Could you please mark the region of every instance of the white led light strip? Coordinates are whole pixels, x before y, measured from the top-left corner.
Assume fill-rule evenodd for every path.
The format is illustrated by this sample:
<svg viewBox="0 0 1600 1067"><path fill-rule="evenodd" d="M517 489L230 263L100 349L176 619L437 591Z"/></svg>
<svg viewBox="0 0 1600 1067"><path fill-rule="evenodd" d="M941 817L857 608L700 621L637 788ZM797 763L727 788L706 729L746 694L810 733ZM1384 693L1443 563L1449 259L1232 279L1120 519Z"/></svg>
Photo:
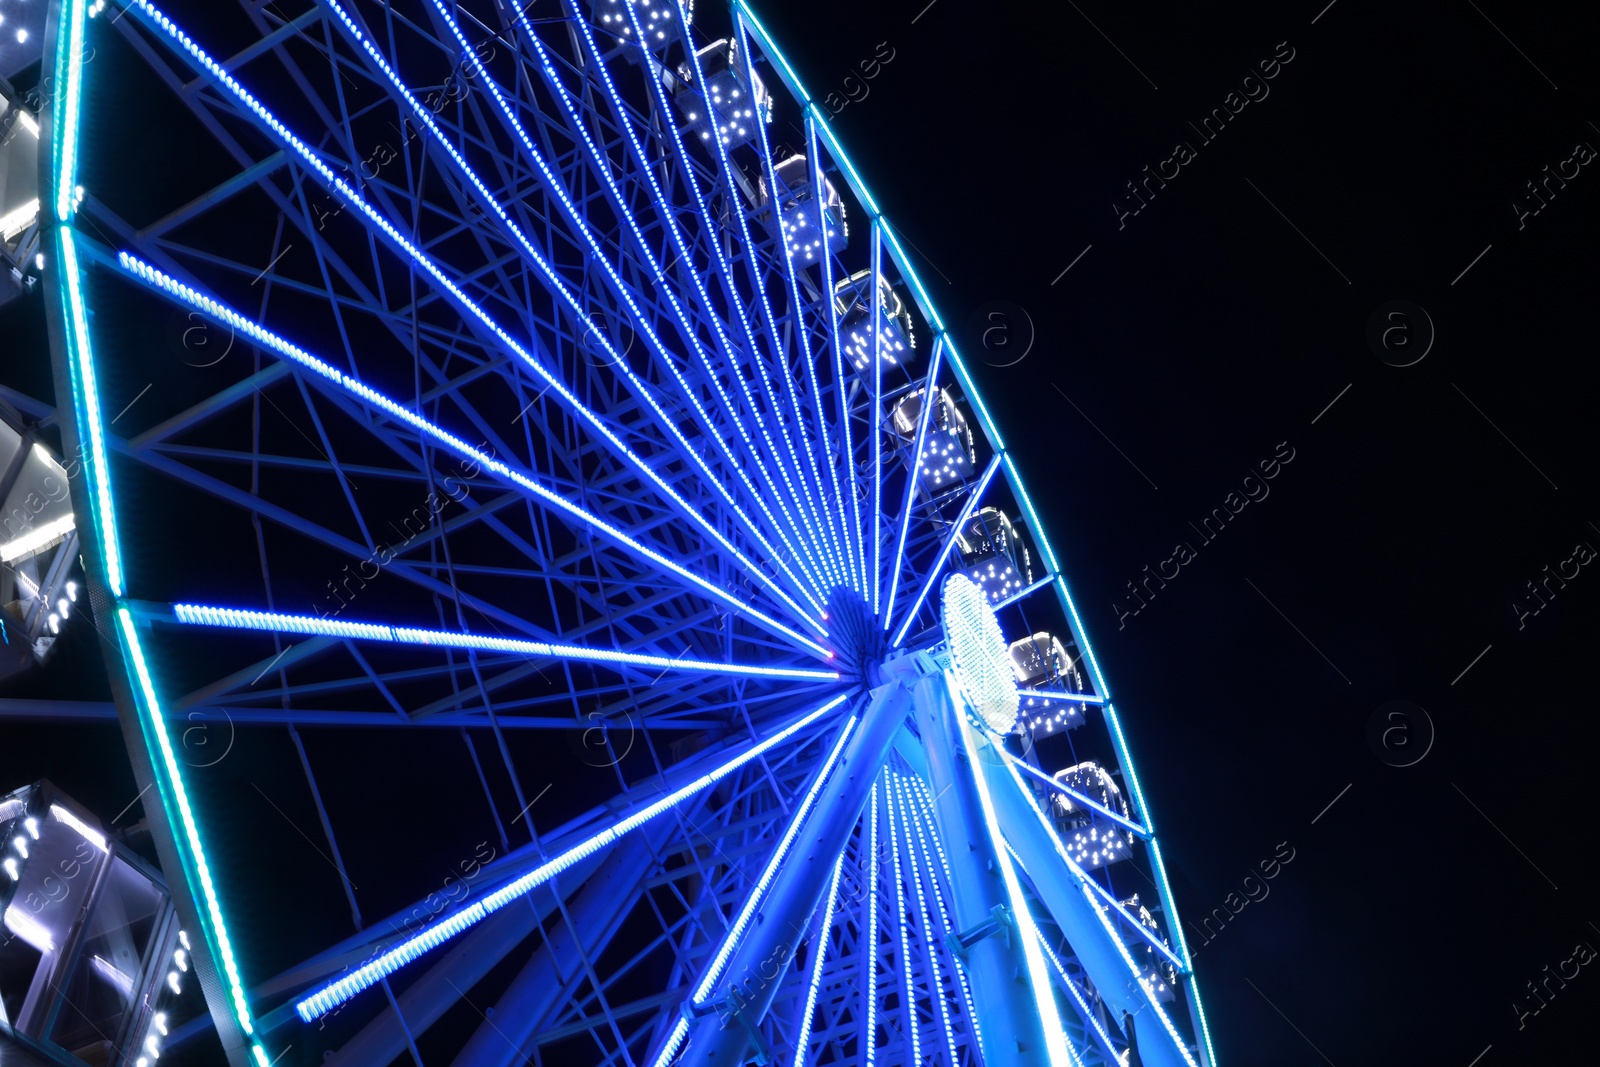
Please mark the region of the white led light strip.
<svg viewBox="0 0 1600 1067"><path fill-rule="evenodd" d="M949 998L945 992L937 955L932 911L924 893L918 850L912 839L913 831L907 788L901 775L891 773L890 780L893 785L905 839L910 881L914 888L930 973L928 981L933 993L951 1064L958 1063L955 1038L950 1012ZM933 883L933 872L931 866L927 870L928 882ZM952 984L959 988L959 982L952 977Z"/></svg>
<svg viewBox="0 0 1600 1067"><path fill-rule="evenodd" d="M296 1003L295 1009L302 1021L311 1022L393 972L589 856L613 844L627 833L692 797L810 725L845 701L849 694L842 694L708 773L563 852L508 885L437 922L359 968ZM856 719L852 715L842 736L847 736Z"/></svg>
<svg viewBox="0 0 1600 1067"><path fill-rule="evenodd" d="M698 660L448 631L421 629L335 619L182 603L173 605L173 615L178 622L191 625L272 632L308 634L424 646L460 648L698 672L760 677L829 681L838 680L838 672L818 669L769 667Z"/></svg>
<svg viewBox="0 0 1600 1067"><path fill-rule="evenodd" d="M896 806L890 778L886 775L884 780L892 875L894 887L899 952L896 963L904 984L901 1006L904 1012L906 1034L911 1046L910 1064L922 1064L920 1030L913 970L910 958L904 878L902 870L895 812Z"/></svg>
<svg viewBox="0 0 1600 1067"><path fill-rule="evenodd" d="M933 866L924 834L924 818L927 824L926 835L932 838L946 882L952 881L948 864L937 829L931 798L925 784L919 776L911 775L907 780L916 788L911 809L924 865L929 873L929 879L940 917L942 931L947 934L953 932L940 883L933 873ZM968 977L958 958L952 965L958 980L967 1017L980 1047L982 1043L981 1027L973 1003Z"/></svg>

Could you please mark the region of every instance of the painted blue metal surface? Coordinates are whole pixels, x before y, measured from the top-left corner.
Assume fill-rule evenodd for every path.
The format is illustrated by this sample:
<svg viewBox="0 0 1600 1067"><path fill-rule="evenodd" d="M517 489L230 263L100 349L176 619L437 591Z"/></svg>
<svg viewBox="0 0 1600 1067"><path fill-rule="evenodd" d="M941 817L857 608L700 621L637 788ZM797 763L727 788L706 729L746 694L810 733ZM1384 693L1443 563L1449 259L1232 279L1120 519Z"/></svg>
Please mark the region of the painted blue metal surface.
<svg viewBox="0 0 1600 1067"><path fill-rule="evenodd" d="M91 575L114 614L118 707L141 741L220 985L214 1003L260 1067L286 1027L344 1010L370 1017L339 1063L417 1041L387 982L422 972L436 1008L450 954L487 952L468 930L535 890L552 896L565 948L504 979L478 958L478 996L542 1008L512 1044L517 1055L585 1037L597 1062L732 1063L753 1050L793 1063L1018 1063L997 1042L1025 1031L1037 1063L1105 1065L1125 1047L1115 1007L1133 1010L1147 1062L1215 1065L1189 953L1128 740L1045 530L958 347L864 178L748 3L694 17L675 0L561 0L559 18L471 0L324 0L292 22L245 4L232 22L192 0L133 0L124 19L66 0L54 31L58 85L48 129L56 358L82 446L74 502L90 519ZM240 722L336 730L390 716L393 730L458 724L506 854L474 894L424 923L363 929L361 910L307 746L294 741L357 933L278 976L256 974L229 940L225 904L246 871L214 865L202 843L231 800L175 755L172 716L191 707L241 708ZM945 673L936 592L959 533L982 501L1028 531L1046 575L997 605L1008 640L1047 631L1088 671L1085 691L1027 690L1084 709L1050 736L988 736ZM209 164L193 190L142 190L137 213L109 187L116 167L92 131L119 88L82 68L85 43L148 68ZM644 737L664 793L614 759L617 798L511 848L509 832L536 802L505 734L562 727L614 749L618 722ZM1161 921L1145 925L1100 871L1077 867L1039 806L1060 793L1130 832L1133 862L1159 887ZM162 377L122 340L155 315L211 331L240 356L205 379L173 377L131 416L107 421L131 375ZM1127 818L1052 780L1067 729L1103 731L1133 804ZM979 427L972 475L931 487L917 469L941 390ZM785 157L818 209L832 195L853 233L796 256L779 189ZM1005 956L1024 993L997 1014L966 970L973 951L1000 975L996 945L956 950L1001 924L1015 937ZM1171 999L1124 997L1109 986L1137 948L1181 976ZM582 907L576 871L647 821L654 837ZM897 686L938 694L940 714L856 719ZM676 777L662 743L686 734L724 754L707 770ZM190 511L247 546L181 554ZM502 814L473 737L491 744L520 812ZM644 961L667 977L660 994L617 1000ZM915 435L889 437L891 412L922 390ZM653 923L657 931L626 953L612 939ZM497 1062L486 1033L470 1043L473 1062ZM1008 916L964 916L977 893ZM288 913L249 915L250 923L294 929ZM968 869L980 836L990 886ZM940 781L965 797L960 812L939 799ZM801 135L801 153L783 145L780 121ZM254 241L271 255L265 270L242 250ZM776 914L802 937L764 928ZM423 887L402 865L394 884Z"/></svg>

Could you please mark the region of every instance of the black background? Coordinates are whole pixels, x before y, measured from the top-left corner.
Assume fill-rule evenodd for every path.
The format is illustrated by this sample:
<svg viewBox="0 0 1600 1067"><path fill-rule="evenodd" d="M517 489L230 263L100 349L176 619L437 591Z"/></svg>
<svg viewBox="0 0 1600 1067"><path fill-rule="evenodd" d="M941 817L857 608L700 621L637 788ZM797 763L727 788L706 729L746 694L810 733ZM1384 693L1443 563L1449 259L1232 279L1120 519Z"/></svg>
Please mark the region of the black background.
<svg viewBox="0 0 1600 1067"><path fill-rule="evenodd" d="M1351 0L1249 5L937 3L764 5L765 17L901 231L952 328L965 323L965 349L1048 524L1127 725L1183 911L1222 1064L1470 1064L1583 1061L1600 985L1585 969L1520 1026L1513 1004L1584 942L1600 947L1593 869L1593 667L1600 580L1586 568L1520 629L1511 604L1584 541L1600 548L1594 467L1594 255L1600 175L1585 168L1520 227L1512 204L1582 141L1599 149L1592 12L1503 4L1389 5ZM1426 358L1406 368L1383 363L1365 340L1370 315L1393 299L1421 305L1437 332ZM1208 545L1191 530L1285 440L1296 458ZM1194 926L1284 841L1296 858L1208 944ZM1191 129L1283 43L1295 56L1209 145ZM1120 227L1113 204L1184 139L1197 157ZM1119 629L1115 603L1185 540L1198 556ZM1366 736L1374 712L1397 698L1425 708L1436 737L1414 719L1388 738L1397 768L1381 762Z"/></svg>
<svg viewBox="0 0 1600 1067"><path fill-rule="evenodd" d="M1600 986L1587 966L1539 1010L1524 985L1600 938L1592 864L1592 685L1600 578L1587 566L1520 628L1513 603L1533 604L1523 584L1600 539L1594 472L1594 255L1600 168L1591 162L1520 226L1512 204L1581 142L1600 147L1592 22L1577 6L1536 12L1503 2L1396 7L1358 0L1268 6L919 2L763 5L763 16L816 97L841 110L832 121L870 186L910 243L1035 494L1123 713L1189 930L1220 1060L1225 1065L1582 1063ZM0 746L0 788L46 775L107 816L135 793L115 728L7 725ZM1419 363L1391 367L1367 343L1368 318L1394 299L1424 307L1437 336ZM104 697L92 634L76 633L47 671L10 692ZM1192 529L1283 442L1295 457L1211 544ZM1295 859L1210 942L1195 926L1265 860L1291 849ZM1267 58L1294 55L1211 144L1191 129ZM1120 227L1113 204L1184 140L1197 157ZM1117 619L1129 583L1171 555L1178 541L1199 551L1137 614ZM1432 729L1413 715L1385 746L1368 741L1373 716L1392 699L1424 707ZM43 396L38 383L7 356L7 382ZM6 313L9 349L27 328L17 307Z"/></svg>

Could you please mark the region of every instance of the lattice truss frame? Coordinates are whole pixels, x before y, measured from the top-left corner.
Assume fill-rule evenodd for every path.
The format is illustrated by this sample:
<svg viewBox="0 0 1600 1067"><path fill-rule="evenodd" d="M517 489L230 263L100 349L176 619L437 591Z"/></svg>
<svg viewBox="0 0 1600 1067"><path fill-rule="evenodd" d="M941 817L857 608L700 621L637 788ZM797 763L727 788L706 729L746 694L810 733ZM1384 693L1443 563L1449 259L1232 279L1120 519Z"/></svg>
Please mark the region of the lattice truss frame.
<svg viewBox="0 0 1600 1067"><path fill-rule="evenodd" d="M1062 661L1023 684L1079 734L1025 735L1019 756L1042 805L1056 795L1039 766L1092 758L1115 771L1129 796L1119 812L1079 796L1078 815L1128 826L1136 870L1172 926L1140 935L1177 961L1190 1018L1175 1062L1212 1063L1182 931L1117 714L1021 477L903 247L810 98L747 6L715 14L723 47L704 47L706 21L665 0L563 0L556 15L477 0L319 0L291 18L278 4L63 0L51 36L59 87L46 118L52 334L65 449L82 465L73 488L94 602L140 778L161 800L154 820L185 920L211 949L197 960L212 1013L172 1036L178 1042L214 1024L234 1061L264 1064L275 1029L309 1017L340 1035L339 1064L423 1057L430 1025L493 998L542 997L513 1040L486 1014L458 1062L515 1062L581 1046L591 1062L646 1063L704 1003L684 993L738 934L792 835L882 678L867 669L892 650L938 645L937 581L1004 552L1016 589L994 599L1012 637L1055 633ZM770 1008L752 1020L715 1001L756 1043L807 1063L978 1063L982 1057L949 910L955 891L922 771L891 755L841 851L826 893L768 976ZM509 897L412 945L396 924L363 919L302 729L458 732L505 848L458 911ZM226 892L242 861L208 865L201 830L240 790L194 774L173 756L173 724L194 716L287 728L357 933L271 978L248 981L225 931ZM524 730L576 732L615 769L615 799L541 831L508 739ZM107 164L125 144L107 86L132 100L161 98L175 119L155 150L192 152L155 182L108 180ZM1074 1063L1115 1062L1125 1041L1069 953L1061 953L1059 994ZM367 967L365 982L317 1009L315 999ZM49 422L50 406L8 390L18 408ZM937 438L949 478L921 470ZM1125 884L1094 906L1116 922ZM1038 576L1012 527L1013 517L1038 550ZM476 985L520 954L520 971Z"/></svg>

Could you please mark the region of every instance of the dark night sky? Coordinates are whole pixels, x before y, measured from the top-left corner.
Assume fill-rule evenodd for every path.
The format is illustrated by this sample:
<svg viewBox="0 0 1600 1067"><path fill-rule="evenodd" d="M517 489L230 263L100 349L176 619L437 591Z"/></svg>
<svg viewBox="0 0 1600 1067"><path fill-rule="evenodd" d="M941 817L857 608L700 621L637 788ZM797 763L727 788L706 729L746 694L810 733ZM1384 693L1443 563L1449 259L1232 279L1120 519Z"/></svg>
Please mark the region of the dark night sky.
<svg viewBox="0 0 1600 1067"><path fill-rule="evenodd" d="M1533 1064L1583 1047L1600 995L1587 966L1538 1011L1525 986L1600 937L1590 830L1594 699L1587 679L1600 612L1600 567L1584 566L1538 610L1525 585L1599 540L1591 326L1600 222L1600 163L1578 164L1580 141L1600 150L1592 23L1574 10L1537 14L1502 0L1395 8L1365 0L1248 6L877 2L761 5L815 97L846 103L833 122L878 198L923 259L925 280L963 344L1048 524L1126 722L1188 928L1224 1065ZM113 728L7 727L0 786L46 774L108 816L134 792ZM1386 365L1366 337L1375 311L1399 299L1424 308L1436 337L1411 313L1412 366ZM31 687L86 699L103 694L93 642L81 635ZM1194 926L1273 855L1294 857L1210 942ZM1273 455L1292 457L1210 543L1193 528ZM1194 555L1136 615L1125 584L1162 565L1184 541ZM1135 216L1127 184L1162 166L1182 140L1194 154ZM1515 207L1546 166L1579 169L1520 222ZM1247 90L1255 96L1209 144L1191 125ZM1427 712L1385 721L1397 699ZM1272 80L1240 83L1277 56ZM1368 732L1395 723L1387 748Z"/></svg>
<svg viewBox="0 0 1600 1067"><path fill-rule="evenodd" d="M1584 167L1519 226L1512 204L1583 142L1598 148L1593 23L1572 11L1537 15L1507 4L1382 5L1354 0L1286 5L1054 5L920 1L766 6L812 93L843 107L834 121L887 210L925 257L925 277L951 323L968 323L966 350L1001 365L979 379L1046 515L1128 728L1186 915L1222 1061L1231 1065L1471 1063L1530 1063L1583 1046L1600 982L1582 972L1519 1029L1513 1003L1584 941L1600 947L1592 865L1592 645L1600 618L1600 580L1584 568L1519 630L1513 600L1536 606L1522 585L1599 540L1591 331L1600 177ZM1437 334L1424 359L1404 368L1384 364L1365 340L1369 316L1394 299L1422 306ZM1381 762L1366 739L1370 719L1392 699L1423 707L1436 733L1424 759L1401 769ZM1207 945L1192 927L1285 841L1296 858ZM1193 531L1283 441L1295 456L1210 544ZM1119 630L1115 604L1182 540L1196 555ZM1195 155L1135 216L1125 184L1162 166L1182 139ZM1245 89L1255 96L1209 144L1189 127ZM1382 718L1399 762L1422 750L1424 726ZM882 41L895 55L871 80L843 81ZM1242 79L1292 49L1265 86Z"/></svg>

